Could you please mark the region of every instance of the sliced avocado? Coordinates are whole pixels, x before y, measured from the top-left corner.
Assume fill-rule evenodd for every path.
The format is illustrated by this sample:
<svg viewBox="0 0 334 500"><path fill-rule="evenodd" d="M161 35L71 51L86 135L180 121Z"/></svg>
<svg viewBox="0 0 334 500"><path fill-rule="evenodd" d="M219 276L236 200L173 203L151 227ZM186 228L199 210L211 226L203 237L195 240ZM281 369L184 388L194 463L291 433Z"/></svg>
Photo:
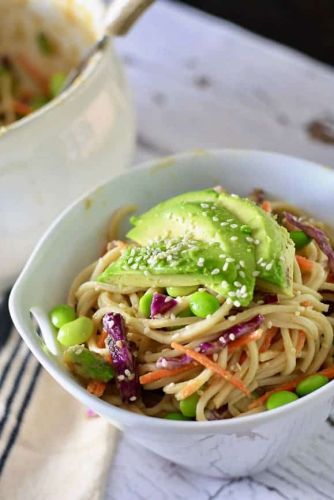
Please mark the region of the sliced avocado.
<svg viewBox="0 0 334 500"><path fill-rule="evenodd" d="M89 350L82 345L77 345L70 347L64 351L64 361L69 367L72 372L85 379L99 380L100 381L107 382L113 378L114 374L112 366L103 359L103 357L96 353Z"/></svg>
<svg viewBox="0 0 334 500"><path fill-rule="evenodd" d="M278 224L274 218L250 200L222 192L220 194L218 203L221 203L245 224L249 226L252 230L252 236L248 239L254 241L256 249L256 271L258 272L257 285L261 288L276 293L281 293L290 296L292 295L293 275L293 265L295 252L294 245L287 230Z"/></svg>
<svg viewBox="0 0 334 500"><path fill-rule="evenodd" d="M230 299L236 306L247 305L252 298L255 282L255 255L254 244L247 240L251 229L240 222L229 210L210 201L188 201L195 194L189 193L178 198L177 202L170 200L157 206L137 219L135 227L126 235L144 247L134 247L126 251L120 259L110 265L100 277L98 281L117 283L122 286L159 287L203 285L208 286L218 293ZM209 191L216 199L218 194L213 190L208 190L201 195L207 197Z"/></svg>

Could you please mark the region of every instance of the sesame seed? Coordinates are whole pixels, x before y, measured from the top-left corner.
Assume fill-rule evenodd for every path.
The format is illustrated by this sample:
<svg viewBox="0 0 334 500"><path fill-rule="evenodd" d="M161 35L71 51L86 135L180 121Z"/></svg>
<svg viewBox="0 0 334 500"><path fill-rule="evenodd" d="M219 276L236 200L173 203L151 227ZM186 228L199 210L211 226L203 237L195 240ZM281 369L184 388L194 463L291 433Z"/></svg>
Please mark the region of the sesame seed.
<svg viewBox="0 0 334 500"><path fill-rule="evenodd" d="M237 241L238 239L238 237L237 236L234 236L230 237L230 240L233 241Z"/></svg>
<svg viewBox="0 0 334 500"><path fill-rule="evenodd" d="M216 268L212 270L211 273L212 275L216 275L219 274L220 270L217 268Z"/></svg>
<svg viewBox="0 0 334 500"><path fill-rule="evenodd" d="M254 242L255 245L259 245L260 243L261 242L257 239L255 239Z"/></svg>
<svg viewBox="0 0 334 500"><path fill-rule="evenodd" d="M223 227L228 225L228 223L226 222L222 222L219 224Z"/></svg>
<svg viewBox="0 0 334 500"><path fill-rule="evenodd" d="M241 267L245 268L245 262L242 260L240 260L239 263Z"/></svg>
<svg viewBox="0 0 334 500"><path fill-rule="evenodd" d="M257 264L261 264L261 263L263 260L262 256L259 260L258 258Z"/></svg>
<svg viewBox="0 0 334 500"><path fill-rule="evenodd" d="M274 326L273 325L272 321L268 321L268 329L270 329Z"/></svg>
<svg viewBox="0 0 334 500"><path fill-rule="evenodd" d="M123 346L123 344L121 340L117 340L115 344L120 350Z"/></svg>
<svg viewBox="0 0 334 500"><path fill-rule="evenodd" d="M137 397L135 396L131 396L129 399L129 401L133 401L132 402L136 401Z"/></svg>
<svg viewBox="0 0 334 500"><path fill-rule="evenodd" d="M230 297L234 297L236 294L237 293L233 291L229 291L231 292L228 292L228 296Z"/></svg>
<svg viewBox="0 0 334 500"><path fill-rule="evenodd" d="M197 262L197 264L199 267L203 267L204 265L204 258L200 257Z"/></svg>
<svg viewBox="0 0 334 500"><path fill-rule="evenodd" d="M222 335L219 339L220 342L224 344L226 344L226 340Z"/></svg>
<svg viewBox="0 0 334 500"><path fill-rule="evenodd" d="M209 208L209 205L206 203L202 203L200 204L202 208Z"/></svg>
<svg viewBox="0 0 334 500"><path fill-rule="evenodd" d="M231 257L228 257L226 260L226 262L231 263L235 261L235 259Z"/></svg>
<svg viewBox="0 0 334 500"><path fill-rule="evenodd" d="M252 243L254 242L254 239L252 237L248 236L245 238L247 242Z"/></svg>
<svg viewBox="0 0 334 500"><path fill-rule="evenodd" d="M224 259L226 258L226 255L225 254L221 254L220 253L219 258Z"/></svg>
<svg viewBox="0 0 334 500"><path fill-rule="evenodd" d="M229 336L229 339L232 341L234 341L236 337L235 338L235 334L231 333Z"/></svg>
<svg viewBox="0 0 334 500"><path fill-rule="evenodd" d="M272 268L273 264L274 263L270 263L268 264L267 264L265 269L268 271Z"/></svg>
<svg viewBox="0 0 334 500"><path fill-rule="evenodd" d="M173 300L174 299L170 296L167 296L165 300L165 303L167 303Z"/></svg>
<svg viewBox="0 0 334 500"><path fill-rule="evenodd" d="M240 277L245 278L246 276L245 272L243 271L239 271L239 273Z"/></svg>
<svg viewBox="0 0 334 500"><path fill-rule="evenodd" d="M241 293L243 294L247 293L247 289L245 285L243 285L240 290Z"/></svg>
<svg viewBox="0 0 334 500"><path fill-rule="evenodd" d="M234 223L229 226L233 229L234 229L238 227L238 226L239 225Z"/></svg>
<svg viewBox="0 0 334 500"><path fill-rule="evenodd" d="M235 286L238 288L242 287L242 285L239 281L235 281L234 283L234 287Z"/></svg>
<svg viewBox="0 0 334 500"><path fill-rule="evenodd" d="M241 305L242 304L238 301L234 301L233 303L235 307L240 307Z"/></svg>
<svg viewBox="0 0 334 500"><path fill-rule="evenodd" d="M171 320L175 320L176 318L175 314L173 313L171 313L170 318Z"/></svg>
<svg viewBox="0 0 334 500"><path fill-rule="evenodd" d="M228 319L228 320L232 321L235 321L236 320L236 316L232 315L233 316L229 316Z"/></svg>
<svg viewBox="0 0 334 500"><path fill-rule="evenodd" d="M216 216L212 217L212 219L214 222L218 222L219 220L220 219Z"/></svg>
<svg viewBox="0 0 334 500"><path fill-rule="evenodd" d="M257 277L260 273L259 271L253 271L252 274L253 277Z"/></svg>
<svg viewBox="0 0 334 500"><path fill-rule="evenodd" d="M128 378L131 374L131 373L129 369L125 369L124 372L124 373Z"/></svg>
<svg viewBox="0 0 334 500"><path fill-rule="evenodd" d="M125 380L125 376L124 375L120 375L116 378L120 381L121 381Z"/></svg>
<svg viewBox="0 0 334 500"><path fill-rule="evenodd" d="M133 257L129 258L127 262L129 265L133 263L134 259L132 258Z"/></svg>
<svg viewBox="0 0 334 500"><path fill-rule="evenodd" d="M227 219L227 222L230 223L234 221L231 217L230 219Z"/></svg>
<svg viewBox="0 0 334 500"><path fill-rule="evenodd" d="M221 282L221 286L225 288L226 287L228 286L227 280L226 282L225 280Z"/></svg>
<svg viewBox="0 0 334 500"><path fill-rule="evenodd" d="M166 260L169 262L173 260L173 256L172 255L168 255Z"/></svg>
<svg viewBox="0 0 334 500"><path fill-rule="evenodd" d="M226 303L229 305L233 304L232 303L232 301L229 297L226 299Z"/></svg>
<svg viewBox="0 0 334 500"><path fill-rule="evenodd" d="M230 263L226 262L225 263L222 269L223 271L227 271L229 264Z"/></svg>

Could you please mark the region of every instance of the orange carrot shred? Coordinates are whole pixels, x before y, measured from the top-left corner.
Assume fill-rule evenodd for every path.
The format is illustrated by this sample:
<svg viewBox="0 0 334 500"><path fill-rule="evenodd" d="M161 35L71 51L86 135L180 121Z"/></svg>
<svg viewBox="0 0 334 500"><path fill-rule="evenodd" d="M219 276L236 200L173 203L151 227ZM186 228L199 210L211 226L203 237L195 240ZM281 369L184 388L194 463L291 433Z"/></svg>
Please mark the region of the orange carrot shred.
<svg viewBox="0 0 334 500"><path fill-rule="evenodd" d="M173 376L189 371L193 369L195 365L194 364L190 364L173 369L164 369L158 370L144 374L144 375L140 376L139 381L141 385L143 385L151 383L159 380L163 378L167 378L171 376Z"/></svg>
<svg viewBox="0 0 334 500"><path fill-rule="evenodd" d="M268 200L264 200L262 204L262 209L267 212L270 213L271 213L272 209L271 204Z"/></svg>
<svg viewBox="0 0 334 500"><path fill-rule="evenodd" d="M13 106L15 113L25 116L30 114L33 111L31 107L25 103L21 101L16 100L13 102Z"/></svg>
<svg viewBox="0 0 334 500"><path fill-rule="evenodd" d="M92 394L98 397L100 397L103 395L106 388L106 383L100 381L94 380L92 381L90 381L87 386L87 390Z"/></svg>
<svg viewBox="0 0 334 500"><path fill-rule="evenodd" d="M260 353L266 352L270 347L274 338L278 331L278 328L276 327L271 327L273 328L269 328L265 333L265 335L264 340L259 350Z"/></svg>
<svg viewBox="0 0 334 500"><path fill-rule="evenodd" d="M23 69L40 88L46 96L49 94L49 85L48 78L23 54L19 54L17 57L19 63Z"/></svg>
<svg viewBox="0 0 334 500"><path fill-rule="evenodd" d="M295 389L298 384L313 374L305 374L294 379L276 388L265 393L260 397L255 400L249 405L248 409L253 409L263 405L272 394L285 390L291 390ZM315 374L323 375L330 379L334 378L334 366L324 369L318 372L314 373Z"/></svg>
<svg viewBox="0 0 334 500"><path fill-rule="evenodd" d="M241 337L228 344L228 349L229 353L233 353L234 352L241 347L242 347L250 343L250 342L258 340L262 335L261 331L257 330L257 331L244 335Z"/></svg>
<svg viewBox="0 0 334 500"><path fill-rule="evenodd" d="M300 268L301 272L311 272L313 268L313 262L300 255L296 255L296 259Z"/></svg>
<svg viewBox="0 0 334 500"><path fill-rule="evenodd" d="M232 375L232 373L224 369L216 363L211 360L206 356L191 349L185 347L177 343L173 342L171 344L172 348L177 350L186 354L200 364L220 375L222 377L248 396L250 395L250 391L244 384L241 380Z"/></svg>
<svg viewBox="0 0 334 500"><path fill-rule="evenodd" d="M312 307L313 305L311 301L303 301L301 304L302 306L307 307Z"/></svg>
<svg viewBox="0 0 334 500"><path fill-rule="evenodd" d="M96 345L100 348L104 348L105 346L105 339L106 339L108 334L107 333L104 329L96 338Z"/></svg>
<svg viewBox="0 0 334 500"><path fill-rule="evenodd" d="M334 273L329 272L328 276L327 277L327 282L332 283L334 283Z"/></svg>
<svg viewBox="0 0 334 500"><path fill-rule="evenodd" d="M299 332L298 339L296 346L296 352L298 356L301 352L304 346L306 339L306 335L304 331L300 330Z"/></svg>

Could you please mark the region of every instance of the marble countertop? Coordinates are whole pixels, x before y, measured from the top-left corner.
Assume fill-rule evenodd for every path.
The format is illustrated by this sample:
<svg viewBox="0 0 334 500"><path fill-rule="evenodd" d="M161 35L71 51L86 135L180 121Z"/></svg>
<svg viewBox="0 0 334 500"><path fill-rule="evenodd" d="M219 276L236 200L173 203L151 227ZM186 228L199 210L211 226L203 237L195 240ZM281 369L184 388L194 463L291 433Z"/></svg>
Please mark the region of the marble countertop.
<svg viewBox="0 0 334 500"><path fill-rule="evenodd" d="M117 42L117 47L126 65L129 80L132 86L138 117L138 161L183 150L212 147L246 148L271 150L308 158L327 165L334 165L334 70L297 52L257 36L227 22L211 17L192 9L161 1L153 7L127 37ZM121 436L116 455L111 466L105 500L163 500L182 499L203 500L220 499L257 500L294 499L298 500L334 499L333 465L334 461L334 422L329 418L319 430L319 434L284 462L256 476L226 481L199 476L174 465Z"/></svg>

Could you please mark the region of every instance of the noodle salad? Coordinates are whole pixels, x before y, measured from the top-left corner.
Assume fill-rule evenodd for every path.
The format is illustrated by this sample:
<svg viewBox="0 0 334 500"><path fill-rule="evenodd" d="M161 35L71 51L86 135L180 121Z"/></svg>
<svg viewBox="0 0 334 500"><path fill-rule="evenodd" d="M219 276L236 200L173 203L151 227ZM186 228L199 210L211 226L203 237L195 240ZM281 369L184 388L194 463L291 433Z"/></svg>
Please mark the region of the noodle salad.
<svg viewBox="0 0 334 500"><path fill-rule="evenodd" d="M329 228L295 207L280 201L270 201L261 190L255 190L247 199L225 192L220 186L211 189L183 194L162 202L140 216L130 217L132 227L125 240L119 240L118 231L120 221L134 211L134 207L124 207L114 214L108 232L108 242L102 256L79 273L69 290L68 303L56 306L50 313L50 320L57 330L57 338L63 349L63 361L72 374L93 394L112 404L140 414L167 419L205 421L231 418L271 410L294 401L320 388L334 378L333 345L334 311L334 264L333 237Z"/></svg>

